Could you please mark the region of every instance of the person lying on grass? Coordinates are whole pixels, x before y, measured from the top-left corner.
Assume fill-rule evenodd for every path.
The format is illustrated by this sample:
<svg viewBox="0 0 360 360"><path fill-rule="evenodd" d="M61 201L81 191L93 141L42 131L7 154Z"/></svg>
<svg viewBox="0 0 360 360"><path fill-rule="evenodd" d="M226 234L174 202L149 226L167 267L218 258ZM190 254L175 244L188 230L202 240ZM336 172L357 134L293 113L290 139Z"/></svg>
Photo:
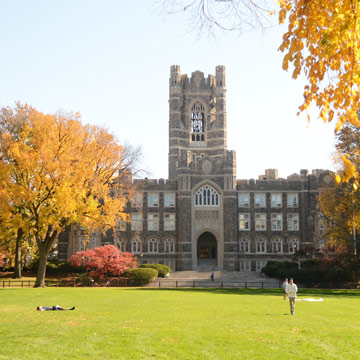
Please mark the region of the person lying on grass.
<svg viewBox="0 0 360 360"><path fill-rule="evenodd" d="M71 308L65 308L58 305L54 305L56 306L38 306L37 309L39 311L43 311L60 310L75 310L75 306L74 306Z"/></svg>

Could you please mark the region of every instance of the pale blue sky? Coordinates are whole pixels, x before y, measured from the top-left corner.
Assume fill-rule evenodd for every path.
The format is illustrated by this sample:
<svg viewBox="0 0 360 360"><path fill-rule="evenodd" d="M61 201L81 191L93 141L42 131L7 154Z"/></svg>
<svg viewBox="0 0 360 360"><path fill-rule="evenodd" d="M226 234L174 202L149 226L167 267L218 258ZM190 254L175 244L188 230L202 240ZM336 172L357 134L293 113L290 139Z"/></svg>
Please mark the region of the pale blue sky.
<svg viewBox="0 0 360 360"><path fill-rule="evenodd" d="M228 149L237 151L237 178L257 178L267 168L278 168L280 176L285 177L301 169L332 168L331 154L334 149L333 125L324 124L315 116L308 128L305 116L296 117L297 109L301 102L303 82L291 80L291 74L281 70L282 56L277 50L284 28L277 26L264 33L258 32L248 33L239 38L233 36L221 37L214 41L206 37L198 39L197 34L187 31L187 19L181 14L164 17L155 11L152 0L123 1L119 0L0 0L1 19L0 24L0 106L14 105L15 101L27 102L42 112L54 112L60 109L75 112L80 112L85 123L104 125L122 141L142 147L143 155L143 166L151 172L150 178L167 178L168 130L168 81L171 64L181 65L181 72L189 74L196 70L214 74L216 65L225 65L227 74Z"/></svg>

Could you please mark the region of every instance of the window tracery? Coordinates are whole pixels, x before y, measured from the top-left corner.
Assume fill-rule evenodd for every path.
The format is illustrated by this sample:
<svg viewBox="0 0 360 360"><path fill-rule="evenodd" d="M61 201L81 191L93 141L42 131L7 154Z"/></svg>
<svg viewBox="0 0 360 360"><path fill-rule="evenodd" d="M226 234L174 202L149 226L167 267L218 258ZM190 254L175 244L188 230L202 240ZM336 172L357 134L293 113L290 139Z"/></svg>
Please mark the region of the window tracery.
<svg viewBox="0 0 360 360"><path fill-rule="evenodd" d="M218 206L219 204L219 195L215 189L208 185L204 185L195 193L194 200L194 204L197 206Z"/></svg>
<svg viewBox="0 0 360 360"><path fill-rule="evenodd" d="M204 134L204 118L205 120L204 111L205 111L204 106L199 102L197 102L192 106L191 111L191 129L192 135L191 137L192 141L197 141L197 142L206 140L205 139Z"/></svg>

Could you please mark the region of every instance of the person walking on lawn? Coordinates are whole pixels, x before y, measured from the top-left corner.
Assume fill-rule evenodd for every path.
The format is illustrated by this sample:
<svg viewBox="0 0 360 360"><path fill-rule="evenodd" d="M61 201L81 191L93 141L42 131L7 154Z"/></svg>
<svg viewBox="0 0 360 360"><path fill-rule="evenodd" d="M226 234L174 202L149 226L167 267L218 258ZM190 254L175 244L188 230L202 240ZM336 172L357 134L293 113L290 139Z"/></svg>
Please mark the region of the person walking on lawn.
<svg viewBox="0 0 360 360"><path fill-rule="evenodd" d="M290 278L289 283L286 287L286 293L289 299L291 315L295 315L295 308L296 294L298 290L297 285L294 283L292 278Z"/></svg>

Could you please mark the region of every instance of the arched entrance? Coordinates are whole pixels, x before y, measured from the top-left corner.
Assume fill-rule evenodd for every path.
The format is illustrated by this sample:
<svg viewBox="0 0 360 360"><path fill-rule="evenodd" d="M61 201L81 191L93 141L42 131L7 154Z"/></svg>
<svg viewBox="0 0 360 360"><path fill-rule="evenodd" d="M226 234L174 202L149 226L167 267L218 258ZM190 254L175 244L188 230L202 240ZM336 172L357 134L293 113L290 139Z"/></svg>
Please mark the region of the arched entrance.
<svg viewBox="0 0 360 360"><path fill-rule="evenodd" d="M204 268L212 268L217 266L217 241L214 235L209 232L204 232L206 233L201 234L198 239L197 246L197 266Z"/></svg>

